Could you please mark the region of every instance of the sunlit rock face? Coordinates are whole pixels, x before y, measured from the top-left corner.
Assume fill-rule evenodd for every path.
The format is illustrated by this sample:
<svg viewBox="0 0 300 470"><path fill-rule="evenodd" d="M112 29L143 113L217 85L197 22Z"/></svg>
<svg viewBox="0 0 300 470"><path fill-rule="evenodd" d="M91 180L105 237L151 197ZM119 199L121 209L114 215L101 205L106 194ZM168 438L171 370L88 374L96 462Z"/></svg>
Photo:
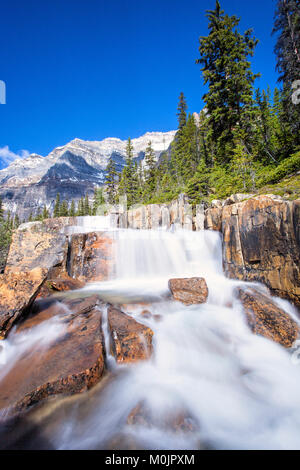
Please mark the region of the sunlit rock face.
<svg viewBox="0 0 300 470"><path fill-rule="evenodd" d="M255 334L263 336L276 342L287 348L292 347L299 334L299 327L295 321L282 309L277 306L276 303L271 300L269 296L254 288L244 288L236 288L236 295L242 303L247 318L247 322L251 329Z"/></svg>
<svg viewBox="0 0 300 470"><path fill-rule="evenodd" d="M0 195L4 201L5 209L17 213L23 218L28 217L31 212L35 213L38 207L46 205L49 209L53 208L56 194L60 193L61 199L69 200L73 199L78 200L87 193L92 195L95 186L101 186L105 180L106 168L110 159L114 159L118 172L124 167L126 152L126 142L116 138L108 138L101 141L85 141L77 138L62 147L58 147L45 157L32 153L28 158L18 158L6 168L0 170ZM132 140L134 151L134 158L138 161L143 161L147 144L151 141L157 160L163 151L168 149L175 135L175 131L165 132L149 132L138 138Z"/></svg>
<svg viewBox="0 0 300 470"><path fill-rule="evenodd" d="M232 278L261 282L268 286L276 295L293 300L296 304L300 305L300 273L299 269L300 261L299 255L300 251L299 224L300 220L300 201L289 202L274 196L259 196L240 203L226 206L221 211L222 229L224 243L223 254L224 267L226 274Z"/></svg>

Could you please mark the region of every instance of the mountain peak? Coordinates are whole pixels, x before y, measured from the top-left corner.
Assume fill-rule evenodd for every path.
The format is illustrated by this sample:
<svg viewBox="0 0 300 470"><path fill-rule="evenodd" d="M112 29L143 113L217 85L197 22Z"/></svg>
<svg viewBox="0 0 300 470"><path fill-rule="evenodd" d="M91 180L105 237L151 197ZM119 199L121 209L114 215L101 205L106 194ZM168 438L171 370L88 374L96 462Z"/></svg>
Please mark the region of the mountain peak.
<svg viewBox="0 0 300 470"><path fill-rule="evenodd" d="M62 200L78 200L87 193L92 194L95 187L104 184L107 165L110 159L114 159L118 171L121 171L125 164L126 156L126 146L127 140L122 140L116 137L109 137L99 141L88 141L76 138L64 145L56 148L44 157L33 153L29 157L16 160L7 167L0 171L0 195L3 200L5 209L17 212L24 217L28 217L31 212L35 214L37 207L44 206L52 208L58 192ZM137 138L132 139L134 157L143 162L146 149L150 140L157 159L162 152L168 149L177 131L168 132L148 132Z"/></svg>

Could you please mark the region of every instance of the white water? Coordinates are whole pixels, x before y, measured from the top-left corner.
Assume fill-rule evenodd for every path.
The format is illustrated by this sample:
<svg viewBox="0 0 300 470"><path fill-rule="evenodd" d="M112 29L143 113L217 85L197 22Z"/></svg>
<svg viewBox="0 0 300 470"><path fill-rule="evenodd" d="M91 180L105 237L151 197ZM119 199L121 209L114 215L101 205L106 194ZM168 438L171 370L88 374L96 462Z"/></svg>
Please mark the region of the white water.
<svg viewBox="0 0 300 470"><path fill-rule="evenodd" d="M98 231L104 231L110 229L111 225L110 216L78 216L76 218L77 222L77 226L66 226L64 230L69 234L82 233L86 233Z"/></svg>
<svg viewBox="0 0 300 470"><path fill-rule="evenodd" d="M264 338L253 335L247 327L240 304L233 298L233 288L243 283L226 279L222 271L221 240L216 232L177 232L116 230L114 234L117 266L114 278L106 282L88 285L84 290L97 291L107 300L119 299L127 312L154 330L154 353L149 361L129 366L117 366L110 356L108 363L113 375L105 386L97 387L86 395L62 402L57 411L49 415L46 421L36 418L43 434L54 447L60 449L132 448L161 449L194 449L211 447L221 449L300 449L300 366L292 359L291 352ZM175 277L187 277L202 276L207 280L209 295L207 304L188 307L168 299L168 279ZM140 401L144 403L152 417L150 425L127 425L127 416ZM181 412L194 424L191 432L177 432L168 424L169 416ZM143 319L139 314L145 307L162 320ZM277 300L281 307L297 318L295 309L287 301ZM133 303L142 301L149 302L149 298L155 301L149 307ZM103 326L106 333L107 323L105 315Z"/></svg>
<svg viewBox="0 0 300 470"><path fill-rule="evenodd" d="M34 354L36 350L42 351L43 350L47 350L50 344L54 342L58 337L64 333L65 329L65 325L61 322L59 317L54 317L30 329L27 329L21 332L16 332L15 327L10 334L8 339L1 341L0 348L0 381L4 378L22 356L26 354Z"/></svg>

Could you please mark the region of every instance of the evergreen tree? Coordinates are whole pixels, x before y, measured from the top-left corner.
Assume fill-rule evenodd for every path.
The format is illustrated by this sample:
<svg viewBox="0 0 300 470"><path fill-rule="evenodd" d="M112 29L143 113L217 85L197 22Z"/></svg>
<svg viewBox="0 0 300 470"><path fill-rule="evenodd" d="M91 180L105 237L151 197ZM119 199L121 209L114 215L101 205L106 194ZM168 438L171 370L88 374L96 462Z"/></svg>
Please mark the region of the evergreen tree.
<svg viewBox="0 0 300 470"><path fill-rule="evenodd" d="M146 166L144 170L144 176L143 180L140 176L140 184L144 186L143 191L143 197L146 202L150 201L154 195L156 188L157 180L156 182L157 177L156 162L155 153L152 147L151 141L149 141L145 153L145 162Z"/></svg>
<svg viewBox="0 0 300 470"><path fill-rule="evenodd" d="M75 201L73 200L72 199L69 215L71 216L69 217L74 217L76 213L75 205Z"/></svg>
<svg viewBox="0 0 300 470"><path fill-rule="evenodd" d="M207 198L209 194L210 186L210 171L207 167L205 163L204 158L198 166L194 174L190 179L187 185L186 192L190 200L195 203L206 202Z"/></svg>
<svg viewBox="0 0 300 470"><path fill-rule="evenodd" d="M300 105L295 105L292 100L292 95L294 91L292 87L295 82L300 79L300 0L278 0L274 26L273 33L277 33L277 40L275 48L275 53L277 57L277 63L276 67L279 73L279 79L283 84L283 88L281 96L284 116L283 120L288 124L291 133L293 137L291 146L286 153L289 155L300 146Z"/></svg>
<svg viewBox="0 0 300 470"><path fill-rule="evenodd" d="M1 197L0 198L0 221L2 220L4 216L3 203Z"/></svg>
<svg viewBox="0 0 300 470"><path fill-rule="evenodd" d="M44 205L42 215L43 220L46 219L50 218L49 217L49 212L46 206L47 205Z"/></svg>
<svg viewBox="0 0 300 470"><path fill-rule="evenodd" d="M61 194L57 193L56 199L54 207L54 212L53 214L55 218L60 216L60 195Z"/></svg>
<svg viewBox="0 0 300 470"><path fill-rule="evenodd" d="M34 218L34 221L40 221L42 220L42 216L40 208L40 206L37 210L36 214Z"/></svg>
<svg viewBox="0 0 300 470"><path fill-rule="evenodd" d="M106 171L107 171L106 176L106 180L105 180L107 187L106 191L107 193L108 199L108 203L111 204L116 204L117 200L117 178L118 174L116 170L116 166L114 161L110 158Z"/></svg>
<svg viewBox="0 0 300 470"><path fill-rule="evenodd" d="M179 101L177 110L178 124L178 129L180 130L185 126L187 118L187 113L186 115L187 107L186 100L183 92L181 92L179 97Z"/></svg>
<svg viewBox="0 0 300 470"><path fill-rule="evenodd" d="M253 56L258 41L252 36L252 31L248 30L242 35L237 30L240 20L235 16L227 16L221 8L219 1L217 0L215 10L207 11L207 16L209 20L209 36L199 38L200 45L199 49L200 57L196 62L201 65L205 84L209 84L209 89L203 98L206 104L211 130L211 138L216 144L217 158L221 164L229 161L233 150L234 130L238 127L242 129L248 129L251 121L253 106L253 84L258 75L252 73L248 56Z"/></svg>
<svg viewBox="0 0 300 470"><path fill-rule="evenodd" d="M259 89L256 92L256 97L255 101L257 108L257 115L255 128L252 132L256 133L256 144L257 152L260 156L261 161L268 164L273 163L278 164L278 143L279 121L277 116L270 102L271 97L271 93L269 89L261 93ZM255 153L254 149L252 153Z"/></svg>
<svg viewBox="0 0 300 470"><path fill-rule="evenodd" d="M275 20L273 32L278 34L277 40L275 48L275 53L277 57L277 69L280 75L279 80L283 82L285 86L291 89L292 82L300 78L300 4L299 0L278 0L275 16Z"/></svg>
<svg viewBox="0 0 300 470"><path fill-rule="evenodd" d="M103 195L103 188L95 188L94 193L93 205L92 214L93 215L104 215L105 211L104 204L105 206L105 199ZM102 207L101 211L98 209ZM99 212L101 213L99 214L97 213Z"/></svg>
<svg viewBox="0 0 300 470"><path fill-rule="evenodd" d="M84 199L82 196L81 198L78 202L78 206L77 215L80 216L84 216Z"/></svg>
<svg viewBox="0 0 300 470"><path fill-rule="evenodd" d="M137 196L138 186L137 167L133 161L133 146L130 138L128 138L126 149L126 163L121 175L119 186L119 196L127 195L127 202L128 208L137 202L138 202Z"/></svg>
<svg viewBox="0 0 300 470"><path fill-rule="evenodd" d="M14 229L17 229L18 228L20 224L20 220L18 214L16 214L14 218Z"/></svg>
<svg viewBox="0 0 300 470"><path fill-rule="evenodd" d="M87 193L84 200L84 215L86 216L91 215L90 211L89 198Z"/></svg>
<svg viewBox="0 0 300 470"><path fill-rule="evenodd" d="M68 208L68 202L64 200L64 202L63 200L60 206L60 210L59 215L61 217L68 217L69 213Z"/></svg>

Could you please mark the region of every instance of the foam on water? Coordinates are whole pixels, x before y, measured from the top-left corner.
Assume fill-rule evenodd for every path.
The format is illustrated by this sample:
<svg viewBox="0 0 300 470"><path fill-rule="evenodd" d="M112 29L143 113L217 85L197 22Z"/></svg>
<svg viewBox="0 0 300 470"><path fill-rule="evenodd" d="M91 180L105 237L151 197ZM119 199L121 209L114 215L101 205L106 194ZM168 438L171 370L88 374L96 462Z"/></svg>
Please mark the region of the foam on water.
<svg viewBox="0 0 300 470"><path fill-rule="evenodd" d="M22 356L26 354L33 354L37 350L41 351L43 349L47 350L50 344L53 342L64 332L65 328L64 324L60 320L58 316L45 321L40 324L29 329L19 332L14 328L6 340L1 341L0 348L0 381L4 378Z"/></svg>

